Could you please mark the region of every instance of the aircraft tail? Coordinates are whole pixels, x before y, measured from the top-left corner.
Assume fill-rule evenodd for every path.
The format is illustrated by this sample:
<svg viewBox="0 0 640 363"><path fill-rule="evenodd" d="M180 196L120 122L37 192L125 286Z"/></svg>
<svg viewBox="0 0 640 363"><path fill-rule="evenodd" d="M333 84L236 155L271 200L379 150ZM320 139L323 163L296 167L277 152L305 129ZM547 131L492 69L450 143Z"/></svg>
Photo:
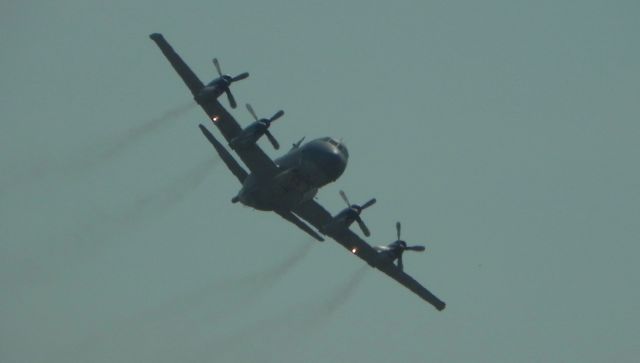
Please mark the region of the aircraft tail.
<svg viewBox="0 0 640 363"><path fill-rule="evenodd" d="M248 174L242 167L213 135L207 128L200 124L199 127L204 135L214 147L217 152L225 164L241 183L247 178Z"/></svg>

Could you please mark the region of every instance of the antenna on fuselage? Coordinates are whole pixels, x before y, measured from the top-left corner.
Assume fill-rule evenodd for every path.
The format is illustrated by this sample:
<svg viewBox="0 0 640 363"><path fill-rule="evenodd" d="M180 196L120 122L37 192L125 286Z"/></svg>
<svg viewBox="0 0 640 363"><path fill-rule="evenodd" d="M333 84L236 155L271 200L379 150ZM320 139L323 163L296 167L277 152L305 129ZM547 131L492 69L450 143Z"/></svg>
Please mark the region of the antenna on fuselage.
<svg viewBox="0 0 640 363"><path fill-rule="evenodd" d="M304 135L298 142L292 144L292 149L297 148L299 148L303 141L304 141L305 137Z"/></svg>

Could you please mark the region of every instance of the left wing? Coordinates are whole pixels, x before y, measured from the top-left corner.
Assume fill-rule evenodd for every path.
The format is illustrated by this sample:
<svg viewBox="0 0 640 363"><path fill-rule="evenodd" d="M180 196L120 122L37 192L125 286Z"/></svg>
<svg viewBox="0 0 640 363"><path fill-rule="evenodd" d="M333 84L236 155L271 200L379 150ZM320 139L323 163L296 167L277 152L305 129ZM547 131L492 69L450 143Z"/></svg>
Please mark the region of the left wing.
<svg viewBox="0 0 640 363"><path fill-rule="evenodd" d="M154 33L149 36L157 45L187 86L195 98L204 87L202 82L175 51L162 35L158 33ZM198 102L208 116L218 128L228 142L241 133L242 129L239 124L228 111L224 109L220 103L216 100L206 100ZM250 171L258 175L272 176L278 172L278 167L264 152L260 147L254 144L235 151Z"/></svg>
<svg viewBox="0 0 640 363"><path fill-rule="evenodd" d="M432 305L439 310L443 310L447 305L418 282L391 262L385 259L381 258L376 250L349 229L343 228L338 231L328 232L328 235L342 245L348 250L365 261L370 265L378 269L404 286ZM318 229L319 229L331 222L332 218L331 214L315 201L311 200L302 204L292 211Z"/></svg>

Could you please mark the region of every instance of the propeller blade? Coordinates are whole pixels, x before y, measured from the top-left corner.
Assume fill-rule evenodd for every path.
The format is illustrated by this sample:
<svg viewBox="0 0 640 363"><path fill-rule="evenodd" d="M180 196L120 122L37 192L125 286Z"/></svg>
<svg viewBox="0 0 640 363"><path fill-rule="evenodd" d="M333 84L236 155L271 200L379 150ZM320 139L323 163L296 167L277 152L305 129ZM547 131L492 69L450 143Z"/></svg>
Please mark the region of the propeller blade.
<svg viewBox="0 0 640 363"><path fill-rule="evenodd" d="M218 61L217 58L213 58L213 63L220 77L222 77L223 74L222 74L220 66Z"/></svg>
<svg viewBox="0 0 640 363"><path fill-rule="evenodd" d="M351 204L348 199L345 193L343 192L345 191L340 190L340 195L345 202L348 206L351 206Z"/></svg>
<svg viewBox="0 0 640 363"><path fill-rule="evenodd" d="M400 240L401 232L401 225L399 221L397 222L396 222L397 238L399 240Z"/></svg>
<svg viewBox="0 0 640 363"><path fill-rule="evenodd" d="M364 235L368 237L370 236L370 232L369 230L361 218L358 216L356 219L357 222Z"/></svg>
<svg viewBox="0 0 640 363"><path fill-rule="evenodd" d="M402 271L403 269L403 265L402 254L400 254L398 258L397 263L398 268Z"/></svg>
<svg viewBox="0 0 640 363"><path fill-rule="evenodd" d="M249 77L249 73L247 72L240 74L232 78L231 81L234 82L245 79Z"/></svg>
<svg viewBox="0 0 640 363"><path fill-rule="evenodd" d="M235 109L237 106L235 99L229 89L226 89L225 92L227 96L230 106Z"/></svg>
<svg viewBox="0 0 640 363"><path fill-rule="evenodd" d="M362 206L361 205L361 210L362 210L369 207L370 206L376 203L376 200L377 199L373 198L367 202Z"/></svg>
<svg viewBox="0 0 640 363"><path fill-rule="evenodd" d="M409 246L404 249L407 250L416 251L421 252L426 250L425 246L417 245L415 246Z"/></svg>
<svg viewBox="0 0 640 363"><path fill-rule="evenodd" d="M270 123L278 119L284 115L284 111L282 110L280 110L272 116L269 120Z"/></svg>
<svg viewBox="0 0 640 363"><path fill-rule="evenodd" d="M246 107L249 112L253 117L256 120L254 121L258 121L258 118L252 107L248 102L246 105Z"/></svg>
<svg viewBox="0 0 640 363"><path fill-rule="evenodd" d="M265 135L266 135L268 139L271 143L273 145L274 149L278 150L279 148L279 144L272 134L267 130L265 130Z"/></svg>

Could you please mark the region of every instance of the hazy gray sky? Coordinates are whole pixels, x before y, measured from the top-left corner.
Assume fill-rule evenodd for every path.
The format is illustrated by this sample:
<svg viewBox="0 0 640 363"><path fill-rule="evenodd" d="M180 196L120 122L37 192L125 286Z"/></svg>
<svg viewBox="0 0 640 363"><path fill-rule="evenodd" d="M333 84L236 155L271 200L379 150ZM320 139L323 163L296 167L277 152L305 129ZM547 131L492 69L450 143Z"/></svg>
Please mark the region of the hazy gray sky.
<svg viewBox="0 0 640 363"><path fill-rule="evenodd" d="M636 1L350 1L226 1L113 1L5 1L0 7L0 110L0 361L5 362L389 362L636 362L640 353L639 273L640 235L639 107L640 93L640 4ZM345 140L351 155L346 174L319 193L319 201L336 213L344 206L337 192L343 188L354 202L379 199L363 216L372 231L371 244L387 244L395 238L394 222L401 219L406 240L427 245L428 253L407 255L404 268L449 304L442 314L378 272L369 269L334 242L317 243L276 216L229 203L239 186L195 126L207 118L190 100L190 94L147 34L160 31L204 81L215 75L211 57L218 56L226 73L252 72L233 89L240 104L250 102L261 116L283 108L287 113L272 130L281 143L330 135ZM251 118L241 107L233 114L244 124Z"/></svg>

